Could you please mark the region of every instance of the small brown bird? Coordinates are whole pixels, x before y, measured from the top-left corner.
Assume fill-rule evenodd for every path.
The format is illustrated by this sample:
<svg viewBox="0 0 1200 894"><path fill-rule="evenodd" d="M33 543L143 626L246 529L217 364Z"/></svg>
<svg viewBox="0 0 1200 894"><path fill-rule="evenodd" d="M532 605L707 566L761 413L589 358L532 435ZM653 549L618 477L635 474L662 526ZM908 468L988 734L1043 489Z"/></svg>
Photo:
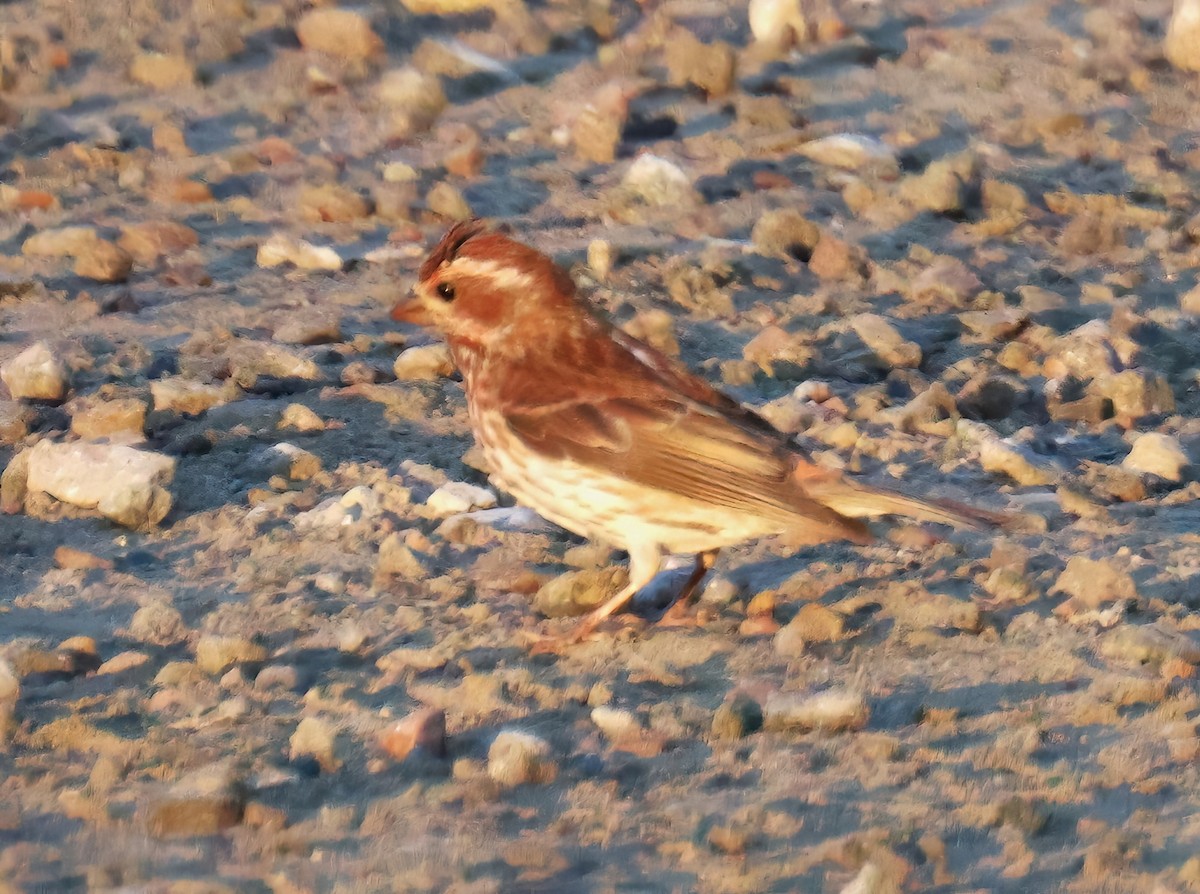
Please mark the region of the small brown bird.
<svg viewBox="0 0 1200 894"><path fill-rule="evenodd" d="M464 378L471 426L498 486L549 520L581 536L626 550L630 558L629 584L586 617L570 637L576 641L625 604L658 573L664 553L696 554L696 565L681 598L688 598L712 563L719 548L778 533L797 546L843 539L866 544L872 538L861 518L893 514L958 526L1000 523L1000 516L952 503L927 501L864 485L813 463L801 448L762 419L653 348L613 327L581 300L569 275L549 258L476 220L454 225L422 264L413 296L392 309L394 320L430 326L442 333Z"/></svg>

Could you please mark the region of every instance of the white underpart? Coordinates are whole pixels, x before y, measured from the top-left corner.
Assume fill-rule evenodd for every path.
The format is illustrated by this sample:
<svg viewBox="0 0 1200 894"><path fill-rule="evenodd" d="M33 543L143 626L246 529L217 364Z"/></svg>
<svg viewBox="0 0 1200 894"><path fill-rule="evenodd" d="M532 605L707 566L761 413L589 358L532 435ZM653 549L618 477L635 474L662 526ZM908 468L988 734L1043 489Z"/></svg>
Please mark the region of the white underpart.
<svg viewBox="0 0 1200 894"><path fill-rule="evenodd" d="M533 288L535 281L531 275L515 267L502 264L491 260L462 257L454 260L448 265L447 272L453 275L471 276L487 278L499 289L516 289L527 290Z"/></svg>
<svg viewBox="0 0 1200 894"><path fill-rule="evenodd" d="M659 564L648 559L663 549L670 553L699 553L773 533L783 532L783 524L753 513L715 512L710 504L650 488L630 488L620 475L565 459L534 455L498 418L487 415L477 428L478 440L490 466L493 483L547 519L583 537L602 541L637 555L639 564L652 578Z"/></svg>

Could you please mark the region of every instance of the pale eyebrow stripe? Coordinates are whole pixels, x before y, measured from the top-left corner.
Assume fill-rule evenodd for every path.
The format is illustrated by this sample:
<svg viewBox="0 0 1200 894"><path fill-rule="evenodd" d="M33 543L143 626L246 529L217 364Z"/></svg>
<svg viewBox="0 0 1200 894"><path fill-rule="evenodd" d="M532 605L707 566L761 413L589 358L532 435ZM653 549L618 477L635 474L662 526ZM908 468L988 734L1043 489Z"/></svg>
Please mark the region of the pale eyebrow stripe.
<svg viewBox="0 0 1200 894"><path fill-rule="evenodd" d="M516 268L492 260L469 258L454 259L447 267L447 273L469 276L477 276L491 279L496 286L502 288L531 289L536 282L530 274Z"/></svg>

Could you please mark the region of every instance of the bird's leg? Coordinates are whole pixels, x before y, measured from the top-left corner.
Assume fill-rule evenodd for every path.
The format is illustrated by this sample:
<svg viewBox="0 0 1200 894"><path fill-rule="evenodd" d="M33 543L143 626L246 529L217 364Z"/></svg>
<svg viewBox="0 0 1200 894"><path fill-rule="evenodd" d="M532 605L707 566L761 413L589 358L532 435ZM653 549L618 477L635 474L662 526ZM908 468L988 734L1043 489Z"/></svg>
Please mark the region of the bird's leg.
<svg viewBox="0 0 1200 894"><path fill-rule="evenodd" d="M714 549L697 554L694 567L678 596L659 621L660 626L679 626L690 625L696 623L686 615L697 589L708 572L715 563L719 550Z"/></svg>
<svg viewBox="0 0 1200 894"><path fill-rule="evenodd" d="M648 584L657 574L661 565L661 550L657 543L650 542L639 544L629 549L630 558L628 584L616 594L585 616L566 638L568 642L579 642L586 638L603 620L622 609L636 593Z"/></svg>

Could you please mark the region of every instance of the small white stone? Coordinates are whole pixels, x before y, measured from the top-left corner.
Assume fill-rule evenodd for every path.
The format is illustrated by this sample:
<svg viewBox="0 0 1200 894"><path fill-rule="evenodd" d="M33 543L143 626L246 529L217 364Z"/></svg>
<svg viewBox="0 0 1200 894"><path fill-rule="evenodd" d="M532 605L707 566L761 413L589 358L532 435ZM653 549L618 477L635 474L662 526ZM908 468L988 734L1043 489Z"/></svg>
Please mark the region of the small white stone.
<svg viewBox="0 0 1200 894"><path fill-rule="evenodd" d="M373 488L363 485L359 485L352 488L343 495L339 501L342 506L351 511L355 518L373 518L381 512L381 500L379 495Z"/></svg>
<svg viewBox="0 0 1200 894"><path fill-rule="evenodd" d="M293 759L303 756L309 756L316 759L324 771L328 772L336 770L342 764L337 755L337 729L324 719L316 717L305 717L300 722L290 739L290 754Z"/></svg>
<svg viewBox="0 0 1200 894"><path fill-rule="evenodd" d="M527 783L550 782L557 776L557 768L551 759L551 748L548 742L533 734L515 730L507 730L499 732L489 749L487 771L491 779L508 788Z"/></svg>
<svg viewBox="0 0 1200 894"><path fill-rule="evenodd" d="M299 513L292 520L293 527L299 531L312 531L333 528L352 523L348 510L341 504L337 498L330 498L323 501L311 510Z"/></svg>
<svg viewBox="0 0 1200 894"><path fill-rule="evenodd" d="M859 134L841 133L808 142L798 148L798 153L818 163L847 170L860 170L868 168L881 168L898 173L899 167L895 153L889 146L874 138Z"/></svg>
<svg viewBox="0 0 1200 894"><path fill-rule="evenodd" d="M28 487L30 491L47 493L59 500L87 509L95 509L115 522L130 527L141 527L161 521L170 509L173 500L165 486L173 479L176 463L172 457L132 448L124 445L78 442L63 444L46 440L38 443L29 452Z"/></svg>
<svg viewBox="0 0 1200 894"><path fill-rule="evenodd" d="M401 352L394 362L393 373L399 381L435 380L450 375L454 368L449 349L444 343L411 347Z"/></svg>
<svg viewBox="0 0 1200 894"><path fill-rule="evenodd" d="M750 0L747 11L750 29L755 39L760 45L775 50L783 49L803 40L808 34L808 24L801 10L799 0Z"/></svg>
<svg viewBox="0 0 1200 894"><path fill-rule="evenodd" d="M591 715L592 722L600 729L609 740L617 740L625 736L634 735L641 731L641 726L636 716L628 710L613 708L606 706L598 706L592 710Z"/></svg>
<svg viewBox="0 0 1200 894"><path fill-rule="evenodd" d="M1170 435L1156 432L1150 432L1139 435L1133 444L1132 449L1123 461L1122 466L1138 473L1155 475L1166 480L1178 482L1182 479L1184 470L1189 464L1189 458L1177 439Z"/></svg>
<svg viewBox="0 0 1200 894"><path fill-rule="evenodd" d="M649 205L658 207L694 204L697 198L689 177L679 166L668 160L651 154L640 155L631 165L621 182L625 188Z"/></svg>
<svg viewBox="0 0 1200 894"><path fill-rule="evenodd" d="M436 489L426 501L426 505L432 515L439 518L479 509L490 509L497 505L497 498L494 492L489 489L464 482L450 482Z"/></svg>
<svg viewBox="0 0 1200 894"><path fill-rule="evenodd" d="M333 271L340 270L343 265L342 259L333 248L314 245L304 240L295 239L283 233L277 233L265 242L261 244L257 253L256 261L259 267L272 268L288 262L302 270L324 270Z"/></svg>
<svg viewBox="0 0 1200 894"><path fill-rule="evenodd" d="M14 399L48 400L55 401L63 399L69 386L69 374L61 360L55 356L46 342L40 341L26 349L0 368L0 376Z"/></svg>
<svg viewBox="0 0 1200 894"><path fill-rule="evenodd" d="M776 692L769 694L764 705L764 722L770 728L820 729L832 731L863 728L869 716L869 708L861 694L844 689L831 689L820 693Z"/></svg>

